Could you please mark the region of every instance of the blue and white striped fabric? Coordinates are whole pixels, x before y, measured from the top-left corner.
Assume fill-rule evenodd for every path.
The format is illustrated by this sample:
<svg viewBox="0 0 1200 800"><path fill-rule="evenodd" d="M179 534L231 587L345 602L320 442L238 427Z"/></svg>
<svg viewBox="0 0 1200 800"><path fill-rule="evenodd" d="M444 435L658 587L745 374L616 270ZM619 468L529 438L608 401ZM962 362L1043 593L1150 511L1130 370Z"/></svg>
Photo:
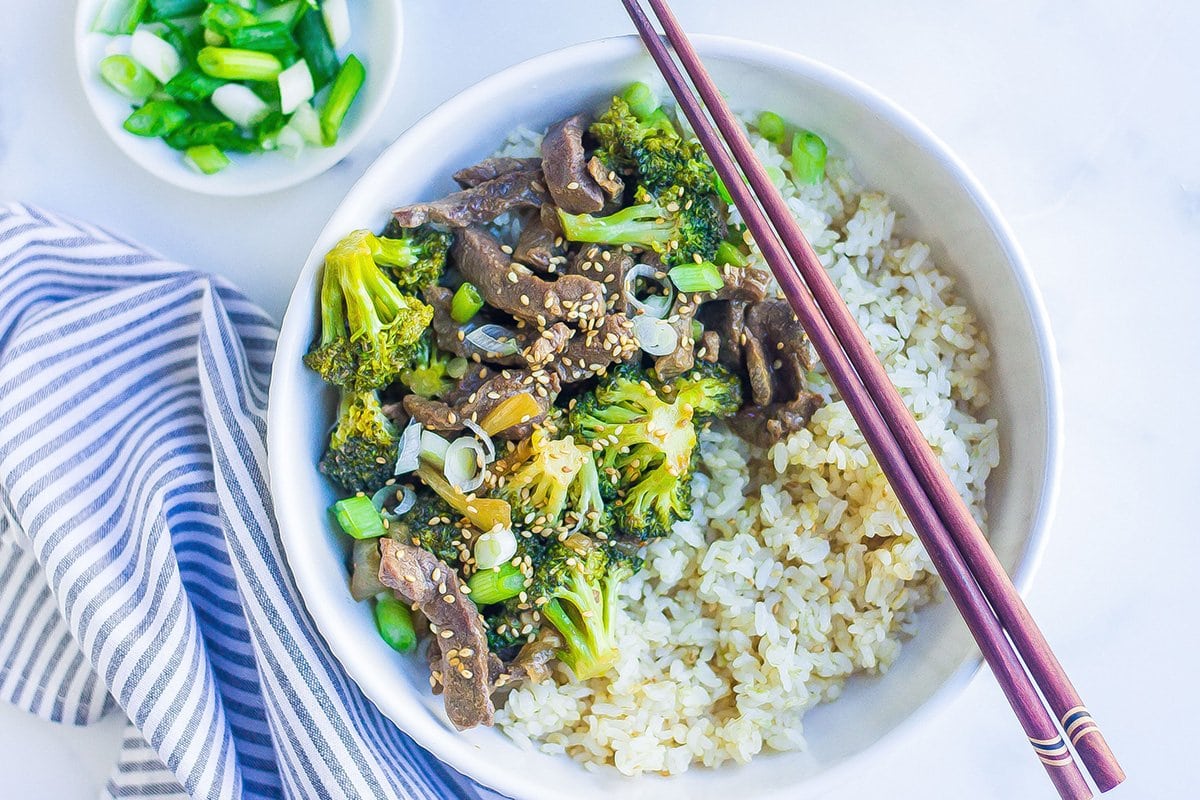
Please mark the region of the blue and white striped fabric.
<svg viewBox="0 0 1200 800"><path fill-rule="evenodd" d="M47 719L84 725L119 707L130 721L120 759L106 790L111 797L204 798L458 798L484 792L425 753L380 715L341 671L305 613L284 562L268 495L264 441L266 393L276 331L270 319L222 279L185 269L104 232L27 206L0 206L0 687L0 698Z"/></svg>

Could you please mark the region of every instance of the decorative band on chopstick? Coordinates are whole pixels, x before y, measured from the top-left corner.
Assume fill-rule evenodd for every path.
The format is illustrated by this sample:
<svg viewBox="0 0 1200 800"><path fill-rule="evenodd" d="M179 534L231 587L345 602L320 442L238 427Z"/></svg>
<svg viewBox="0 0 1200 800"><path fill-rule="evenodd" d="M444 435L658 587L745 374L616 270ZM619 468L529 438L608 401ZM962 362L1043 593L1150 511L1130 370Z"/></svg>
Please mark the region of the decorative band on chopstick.
<svg viewBox="0 0 1200 800"><path fill-rule="evenodd" d="M1063 728L1072 744L1076 744L1084 736L1090 733L1099 732L1098 726L1086 708L1082 706L1076 706L1064 714L1061 720Z"/></svg>
<svg viewBox="0 0 1200 800"><path fill-rule="evenodd" d="M1042 740L1031 738L1029 740L1043 763L1050 766L1064 766L1073 762L1073 758L1065 742L1061 736L1057 736L1051 739Z"/></svg>

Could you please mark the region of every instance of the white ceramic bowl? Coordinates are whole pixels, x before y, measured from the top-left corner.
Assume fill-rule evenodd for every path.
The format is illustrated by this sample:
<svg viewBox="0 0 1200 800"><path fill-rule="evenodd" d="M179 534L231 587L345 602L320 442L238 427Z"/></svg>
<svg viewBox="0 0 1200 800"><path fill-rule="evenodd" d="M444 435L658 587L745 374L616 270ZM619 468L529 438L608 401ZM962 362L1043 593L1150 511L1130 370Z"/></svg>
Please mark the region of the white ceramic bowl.
<svg viewBox="0 0 1200 800"><path fill-rule="evenodd" d="M256 195L287 188L321 174L345 157L359 142L382 113L399 73L403 35L403 17L400 0L378 0L350 3L352 37L339 54L355 53L367 70L365 83L346 117L337 142L331 147L308 147L294 160L280 153L228 154L232 164L214 175L203 175L183 162L182 154L168 147L161 139L134 136L121 127L131 110L130 102L101 79L98 66L114 37L90 29L103 0L79 0L75 20L76 65L86 97L103 130L126 155L149 172L174 185L200 193L225 196Z"/></svg>
<svg viewBox="0 0 1200 800"><path fill-rule="evenodd" d="M354 604L346 591L345 538L333 532L324 508L336 498L315 468L333 413L334 396L300 362L317 329L317 277L323 254L349 229L383 226L391 207L451 190L450 172L489 154L520 123L538 128L579 109L602 106L617 87L657 75L636 38L618 38L578 45L519 64L472 87L434 111L391 146L356 185L319 236L296 286L282 329L271 389L268 438L272 487L286 554L308 609L342 665L380 709L433 754L481 782L517 798L652 798L656 800L815 796L885 736L963 689L980 658L951 604L944 602L922 611L918 632L886 677L852 679L840 701L813 710L805 720L808 752L761 755L748 765L692 770L682 776L627 778L610 769L589 773L571 759L521 751L497 730L453 731L427 687L427 667L417 659L398 657L379 640L367 606ZM905 113L864 86L817 63L783 51L732 39L696 36L696 46L736 110L771 109L822 134L835 151L850 155L866 184L889 192L902 218L901 231L930 243L938 263L959 278L958 287L989 333L994 359L990 413L1001 421L1002 463L988 481L991 538L1001 559L1023 587L1035 563L1055 492L1060 411L1053 349L1041 303L1012 235L977 183L942 143Z"/></svg>

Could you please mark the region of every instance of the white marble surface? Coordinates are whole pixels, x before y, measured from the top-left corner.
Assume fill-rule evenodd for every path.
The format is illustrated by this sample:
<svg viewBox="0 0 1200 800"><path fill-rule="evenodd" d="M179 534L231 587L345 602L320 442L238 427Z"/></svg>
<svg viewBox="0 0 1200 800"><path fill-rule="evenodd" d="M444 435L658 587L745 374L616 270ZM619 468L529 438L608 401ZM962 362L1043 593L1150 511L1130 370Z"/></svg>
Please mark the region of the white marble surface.
<svg viewBox="0 0 1200 800"><path fill-rule="evenodd" d="M894 2L788 3L777 0L679 0L676 6L690 29L756 39L804 52L862 79L903 105L945 139L982 179L1016 230L1047 300L1063 367L1067 438L1059 515L1029 602L1122 759L1131 779L1110 797L1166 799L1196 796L1191 771L1199 705L1194 675L1200 647L1194 602L1196 518L1184 505L1200 491L1200 437L1195 417L1200 361L1200 106L1198 102L1200 5L1189 0L1139 2L1013 0L1003 3ZM314 234L358 174L407 125L454 92L509 64L565 44L630 30L617 0L589 4L544 0L409 0L403 73L385 117L354 155L324 176L287 192L249 200L214 200L176 190L135 168L98 129L88 111L71 62L71 2L0 0L0 198L34 202L108 226L196 267L228 274L277 317ZM1053 794L986 671L947 710L891 744L836 794L849 798L1050 798ZM64 729L0 706L0 798L96 797L119 745L120 719L85 729Z"/></svg>

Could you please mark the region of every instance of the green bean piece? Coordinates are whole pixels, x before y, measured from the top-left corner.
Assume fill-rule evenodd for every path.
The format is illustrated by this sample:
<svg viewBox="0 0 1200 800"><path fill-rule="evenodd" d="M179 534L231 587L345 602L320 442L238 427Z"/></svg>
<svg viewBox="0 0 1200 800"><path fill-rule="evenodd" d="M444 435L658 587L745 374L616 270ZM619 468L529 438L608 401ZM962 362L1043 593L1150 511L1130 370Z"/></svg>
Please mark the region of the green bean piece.
<svg viewBox="0 0 1200 800"><path fill-rule="evenodd" d="M138 100L146 98L156 90L158 83L152 74L130 57L125 55L110 55L101 60L99 67L102 78L114 89L127 98Z"/></svg>
<svg viewBox="0 0 1200 800"><path fill-rule="evenodd" d="M124 129L135 135L154 138L166 135L183 125L189 117L188 111L177 103L165 100L152 100L130 114L123 124Z"/></svg>
<svg viewBox="0 0 1200 800"><path fill-rule="evenodd" d="M320 113L322 139L324 146L331 146L337 142L339 132L346 114L365 81L365 69L360 60L353 54L348 56L342 65L331 87L329 95Z"/></svg>
<svg viewBox="0 0 1200 800"><path fill-rule="evenodd" d="M417 639L410 609L406 604L389 594L381 593L376 598L374 613L376 624L382 639L393 649L401 653L409 653L416 649Z"/></svg>

